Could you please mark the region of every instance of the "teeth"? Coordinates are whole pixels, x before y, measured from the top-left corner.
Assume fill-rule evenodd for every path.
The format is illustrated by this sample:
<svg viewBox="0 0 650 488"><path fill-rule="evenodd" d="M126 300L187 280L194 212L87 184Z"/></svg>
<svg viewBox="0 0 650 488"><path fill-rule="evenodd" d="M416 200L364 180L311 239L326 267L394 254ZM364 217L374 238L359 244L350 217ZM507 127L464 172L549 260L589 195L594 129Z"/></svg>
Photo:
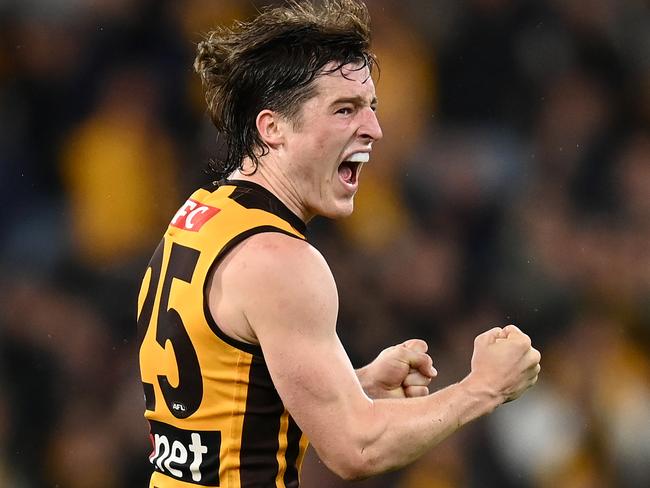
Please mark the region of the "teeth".
<svg viewBox="0 0 650 488"><path fill-rule="evenodd" d="M353 153L349 158L348 156L347 161L353 162L364 163L369 161L369 153L363 152Z"/></svg>

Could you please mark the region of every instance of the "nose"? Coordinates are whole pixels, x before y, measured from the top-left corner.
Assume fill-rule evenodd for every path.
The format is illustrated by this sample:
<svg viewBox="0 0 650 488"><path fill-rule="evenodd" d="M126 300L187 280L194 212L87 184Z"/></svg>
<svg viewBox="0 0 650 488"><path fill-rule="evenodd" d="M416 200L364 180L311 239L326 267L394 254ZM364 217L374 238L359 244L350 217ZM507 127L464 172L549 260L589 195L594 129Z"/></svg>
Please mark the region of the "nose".
<svg viewBox="0 0 650 488"><path fill-rule="evenodd" d="M362 138L369 139L372 141L377 141L383 137L383 133L381 128L377 117L375 111L368 107L363 110L364 114L362 122L359 128L358 134Z"/></svg>

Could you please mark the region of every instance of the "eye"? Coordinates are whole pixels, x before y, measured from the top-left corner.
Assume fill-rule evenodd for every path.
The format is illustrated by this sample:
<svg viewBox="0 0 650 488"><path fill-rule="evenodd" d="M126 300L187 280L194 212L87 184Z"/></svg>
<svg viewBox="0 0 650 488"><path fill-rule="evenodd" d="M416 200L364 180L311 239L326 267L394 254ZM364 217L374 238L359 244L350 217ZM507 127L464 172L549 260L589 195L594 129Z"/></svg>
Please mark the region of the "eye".
<svg viewBox="0 0 650 488"><path fill-rule="evenodd" d="M349 115L353 113L353 109L350 107L342 107L336 111L336 114L347 115Z"/></svg>

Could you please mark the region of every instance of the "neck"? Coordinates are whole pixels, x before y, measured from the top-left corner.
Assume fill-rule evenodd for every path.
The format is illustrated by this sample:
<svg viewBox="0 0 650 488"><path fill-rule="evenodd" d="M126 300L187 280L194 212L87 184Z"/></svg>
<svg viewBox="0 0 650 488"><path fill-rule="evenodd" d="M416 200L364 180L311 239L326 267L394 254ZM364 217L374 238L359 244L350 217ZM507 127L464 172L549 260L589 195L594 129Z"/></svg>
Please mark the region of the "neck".
<svg viewBox="0 0 650 488"><path fill-rule="evenodd" d="M253 172L254 166L248 157L244 162L242 170L236 169L227 179L249 181L255 183L265 188L275 195L282 203L305 223L309 222L314 215L307 211L304 205L300 203L299 193L289 179L283 173L270 170L266 165L258 164L257 169Z"/></svg>

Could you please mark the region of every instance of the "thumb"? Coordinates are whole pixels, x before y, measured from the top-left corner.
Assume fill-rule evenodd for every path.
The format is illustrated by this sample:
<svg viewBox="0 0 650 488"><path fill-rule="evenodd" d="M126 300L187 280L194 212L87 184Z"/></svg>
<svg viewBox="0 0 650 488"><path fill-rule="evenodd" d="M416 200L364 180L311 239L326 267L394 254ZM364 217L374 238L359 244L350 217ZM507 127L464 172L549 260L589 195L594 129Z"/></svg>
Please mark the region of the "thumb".
<svg viewBox="0 0 650 488"><path fill-rule="evenodd" d="M490 344L495 343L498 339L505 338L506 335L501 327L495 327L481 334L476 338L475 343L480 344Z"/></svg>
<svg viewBox="0 0 650 488"><path fill-rule="evenodd" d="M521 335L525 334L516 326L511 324L506 326L503 329L504 334L504 338L508 337L512 334L517 335L517 334Z"/></svg>

